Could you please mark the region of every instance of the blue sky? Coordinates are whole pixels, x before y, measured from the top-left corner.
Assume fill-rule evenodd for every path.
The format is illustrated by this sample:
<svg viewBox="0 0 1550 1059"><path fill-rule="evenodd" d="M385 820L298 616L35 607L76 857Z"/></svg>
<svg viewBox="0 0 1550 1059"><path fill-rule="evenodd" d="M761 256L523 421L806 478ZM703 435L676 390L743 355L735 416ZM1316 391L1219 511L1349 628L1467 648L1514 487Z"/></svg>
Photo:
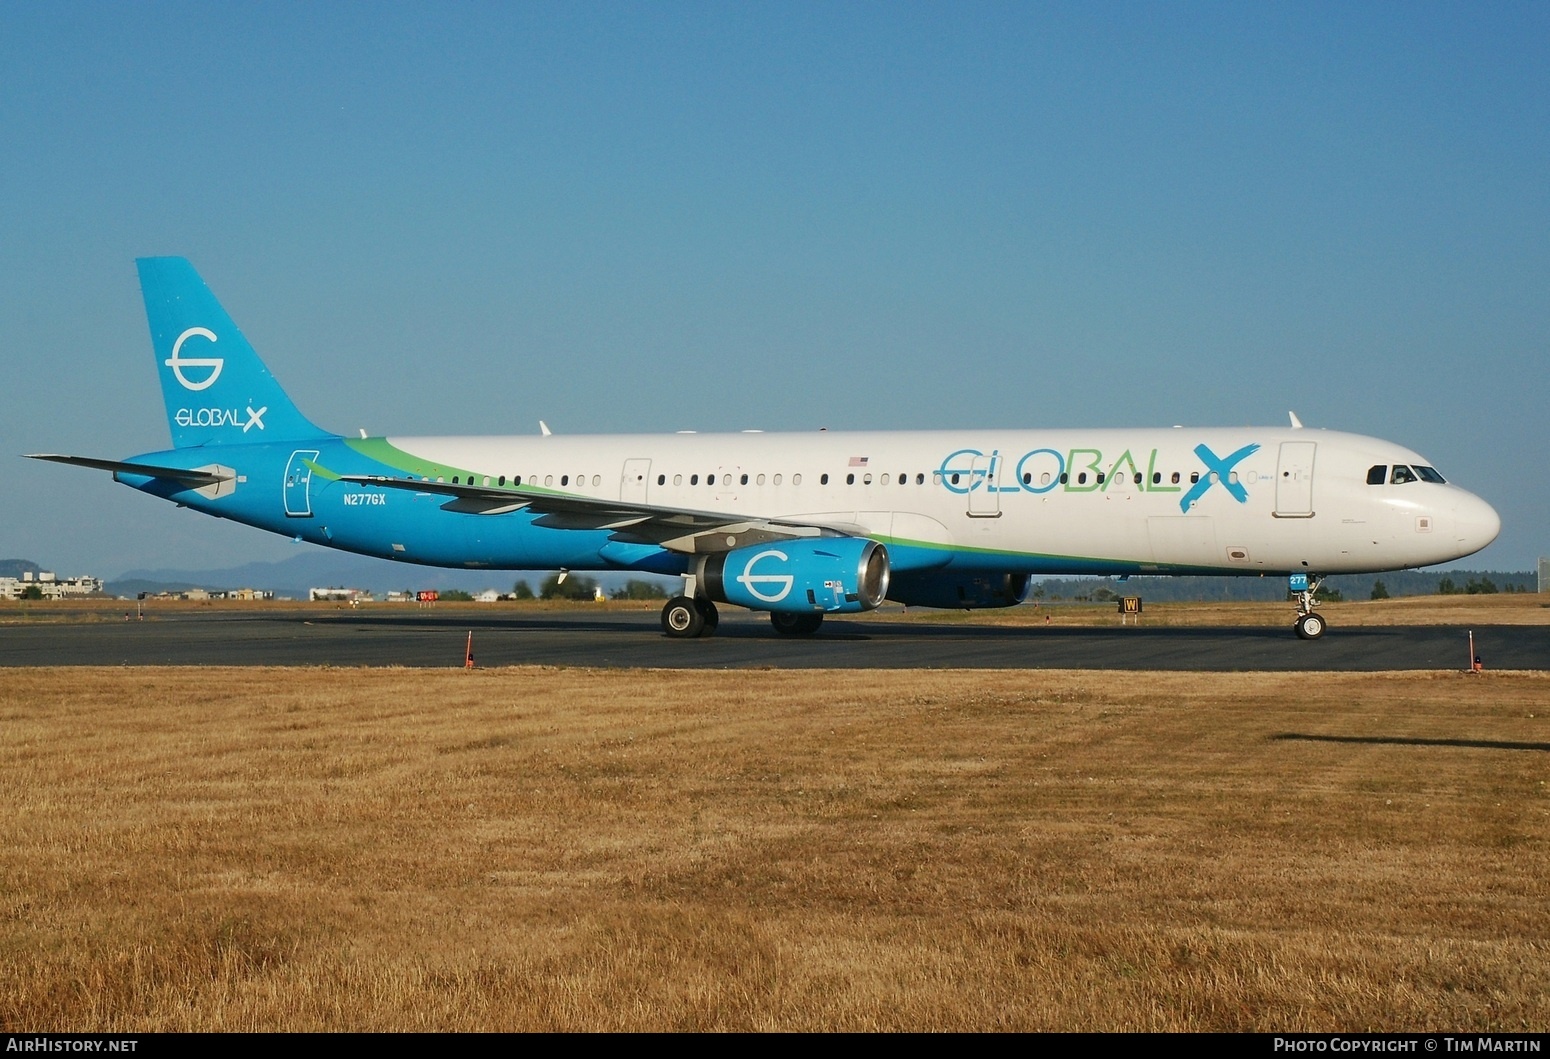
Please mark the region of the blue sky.
<svg viewBox="0 0 1550 1059"><path fill-rule="evenodd" d="M8 396L0 424L0 552L68 572L215 566L295 554L285 540L174 509L93 474L14 458L34 450L122 457L168 443L132 258L160 253L189 256L308 415L335 430L404 433L531 433L541 417L563 433L741 429L1284 424L1289 407L1309 426L1365 432L1411 446L1502 512L1502 538L1466 566L1521 570L1550 549L1545 392L1550 329L1550 6L1543 4L163 4L12 3L0 9L0 351Z"/></svg>

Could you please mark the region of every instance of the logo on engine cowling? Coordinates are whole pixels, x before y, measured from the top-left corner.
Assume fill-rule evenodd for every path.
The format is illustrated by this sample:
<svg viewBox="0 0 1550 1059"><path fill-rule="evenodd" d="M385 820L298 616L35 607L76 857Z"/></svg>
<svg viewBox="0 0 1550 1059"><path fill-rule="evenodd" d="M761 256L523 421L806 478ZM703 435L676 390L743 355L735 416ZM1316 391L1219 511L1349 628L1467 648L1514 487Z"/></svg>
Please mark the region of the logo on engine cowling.
<svg viewBox="0 0 1550 1059"><path fill-rule="evenodd" d="M766 603L777 603L784 599L792 589L794 582L794 576L779 574L757 574L753 572L754 565L762 559L772 556L783 562L789 561L787 554L777 549L768 549L752 556L745 564L743 572L735 580L744 586L751 595ZM761 590L757 585L781 585L779 591L772 594Z"/></svg>

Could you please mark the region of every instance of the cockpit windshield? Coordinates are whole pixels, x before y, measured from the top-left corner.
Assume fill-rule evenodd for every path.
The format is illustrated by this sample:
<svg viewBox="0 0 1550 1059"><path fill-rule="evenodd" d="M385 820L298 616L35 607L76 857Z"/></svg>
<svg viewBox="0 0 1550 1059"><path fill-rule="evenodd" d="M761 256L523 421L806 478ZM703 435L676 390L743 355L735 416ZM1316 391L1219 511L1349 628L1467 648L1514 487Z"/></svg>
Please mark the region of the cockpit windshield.
<svg viewBox="0 0 1550 1059"><path fill-rule="evenodd" d="M1387 479L1388 484L1403 484L1419 481L1435 484L1446 484L1444 477L1433 467L1422 465L1395 465L1390 467L1383 465L1376 465L1368 469L1366 482L1370 485L1383 485Z"/></svg>

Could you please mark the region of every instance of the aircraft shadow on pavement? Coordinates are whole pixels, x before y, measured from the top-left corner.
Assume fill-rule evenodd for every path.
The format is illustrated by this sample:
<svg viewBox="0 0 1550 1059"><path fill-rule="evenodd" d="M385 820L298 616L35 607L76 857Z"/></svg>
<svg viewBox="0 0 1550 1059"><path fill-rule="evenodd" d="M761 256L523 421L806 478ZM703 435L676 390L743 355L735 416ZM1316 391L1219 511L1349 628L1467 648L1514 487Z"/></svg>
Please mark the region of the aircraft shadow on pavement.
<svg viewBox="0 0 1550 1059"><path fill-rule="evenodd" d="M1550 743L1462 739L1427 738L1391 736L1342 736L1295 733L1280 733L1270 737L1273 741L1298 741L1405 746L1447 747L1478 749L1513 750L1537 752L1550 752Z"/></svg>

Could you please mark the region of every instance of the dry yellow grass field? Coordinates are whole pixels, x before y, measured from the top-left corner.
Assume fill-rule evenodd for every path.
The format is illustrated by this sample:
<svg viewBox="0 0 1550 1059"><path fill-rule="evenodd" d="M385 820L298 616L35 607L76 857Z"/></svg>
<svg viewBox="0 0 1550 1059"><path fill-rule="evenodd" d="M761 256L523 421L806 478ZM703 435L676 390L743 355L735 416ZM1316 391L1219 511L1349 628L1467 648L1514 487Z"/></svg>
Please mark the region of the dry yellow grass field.
<svg viewBox="0 0 1550 1059"><path fill-rule="evenodd" d="M12 1031L547 1029L1544 1030L1550 1023L1550 793L1550 674L1156 674L1066 673L512 670L171 669L7 670L1 691L0 1028Z"/></svg>

